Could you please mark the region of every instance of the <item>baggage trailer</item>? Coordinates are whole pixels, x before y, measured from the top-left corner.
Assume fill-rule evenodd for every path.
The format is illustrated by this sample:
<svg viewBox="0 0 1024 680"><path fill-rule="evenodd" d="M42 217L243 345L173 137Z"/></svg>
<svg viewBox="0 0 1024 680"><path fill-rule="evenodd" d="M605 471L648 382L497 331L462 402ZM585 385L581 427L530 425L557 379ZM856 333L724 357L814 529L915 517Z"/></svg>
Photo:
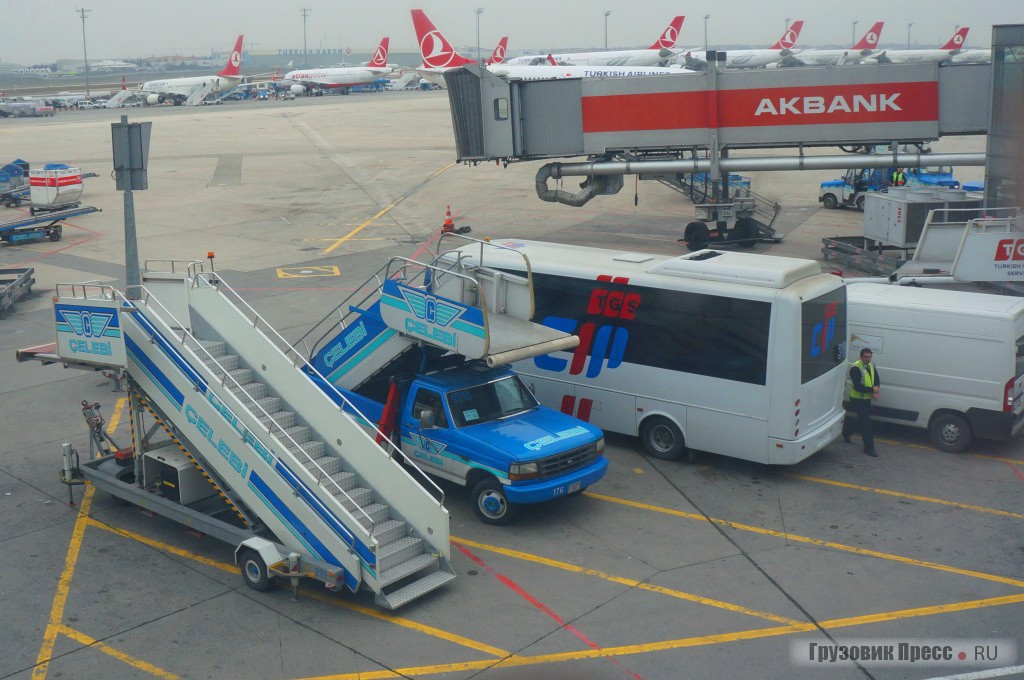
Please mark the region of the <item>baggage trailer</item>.
<svg viewBox="0 0 1024 680"><path fill-rule="evenodd" d="M17 301L31 293L31 287L35 282L33 268L14 268L12 269L0 269L0 318L4 315Z"/></svg>
<svg viewBox="0 0 1024 680"><path fill-rule="evenodd" d="M62 222L70 218L101 211L98 207L87 206L76 205L52 212L36 214L0 223L0 242L15 244L24 242L48 239L55 242L62 238Z"/></svg>

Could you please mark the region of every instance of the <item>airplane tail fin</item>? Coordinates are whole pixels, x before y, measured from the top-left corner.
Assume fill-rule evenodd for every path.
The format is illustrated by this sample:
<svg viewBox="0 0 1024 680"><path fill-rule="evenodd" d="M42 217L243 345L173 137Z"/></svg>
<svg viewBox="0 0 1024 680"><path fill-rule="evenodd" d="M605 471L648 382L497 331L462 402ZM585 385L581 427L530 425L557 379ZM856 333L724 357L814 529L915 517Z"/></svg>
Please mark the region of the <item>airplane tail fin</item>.
<svg viewBox="0 0 1024 680"><path fill-rule="evenodd" d="M385 36L381 41L375 52L373 57L367 66L374 67L383 67L387 66L387 62L389 45L389 37Z"/></svg>
<svg viewBox="0 0 1024 680"><path fill-rule="evenodd" d="M798 20L793 23L783 35L770 49L776 50L791 49L796 45L803 25L803 20Z"/></svg>
<svg viewBox="0 0 1024 680"><path fill-rule="evenodd" d="M279 68L275 70L275 73L272 79L272 82L277 82L279 78Z"/></svg>
<svg viewBox="0 0 1024 680"><path fill-rule="evenodd" d="M487 65L494 64L504 63L505 55L507 46L508 38L507 36L501 38L493 52L491 57L487 61Z"/></svg>
<svg viewBox="0 0 1024 680"><path fill-rule="evenodd" d="M941 47L942 50L961 50L966 41L966 38L970 27L965 27L959 29L946 44Z"/></svg>
<svg viewBox="0 0 1024 680"><path fill-rule="evenodd" d="M558 62L554 59L553 55L549 54L548 54L546 58L549 65L558 66Z"/></svg>
<svg viewBox="0 0 1024 680"><path fill-rule="evenodd" d="M216 75L220 76L231 77L236 77L240 75L240 67L242 55L243 41L244 35L239 35L236 41L225 68Z"/></svg>
<svg viewBox="0 0 1024 680"><path fill-rule="evenodd" d="M121 88L123 90L127 90L126 77L122 75L122 79Z"/></svg>
<svg viewBox="0 0 1024 680"><path fill-rule="evenodd" d="M684 20L684 16L675 16L670 23L664 30L660 37L648 49L654 50L667 49L672 48L675 44L678 38Z"/></svg>
<svg viewBox="0 0 1024 680"><path fill-rule="evenodd" d="M873 51L877 48L884 22L879 21L874 24L865 34L860 41L853 46L852 50L869 50Z"/></svg>
<svg viewBox="0 0 1024 680"><path fill-rule="evenodd" d="M427 17L421 9L412 9L411 14L424 65L429 68L459 67L475 62L459 54L452 45Z"/></svg>

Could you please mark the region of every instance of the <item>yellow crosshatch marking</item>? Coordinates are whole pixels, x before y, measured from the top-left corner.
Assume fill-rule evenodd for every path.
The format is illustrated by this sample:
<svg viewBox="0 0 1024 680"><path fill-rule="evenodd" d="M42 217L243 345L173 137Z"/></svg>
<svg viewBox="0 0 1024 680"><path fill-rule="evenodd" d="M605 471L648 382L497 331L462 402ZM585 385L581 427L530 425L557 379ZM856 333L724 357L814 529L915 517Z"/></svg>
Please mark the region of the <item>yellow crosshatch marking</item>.
<svg viewBox="0 0 1024 680"><path fill-rule="evenodd" d="M307 266L303 267L277 268L277 277L283 279L294 278L303 278L318 277L339 276L340 272L337 266Z"/></svg>

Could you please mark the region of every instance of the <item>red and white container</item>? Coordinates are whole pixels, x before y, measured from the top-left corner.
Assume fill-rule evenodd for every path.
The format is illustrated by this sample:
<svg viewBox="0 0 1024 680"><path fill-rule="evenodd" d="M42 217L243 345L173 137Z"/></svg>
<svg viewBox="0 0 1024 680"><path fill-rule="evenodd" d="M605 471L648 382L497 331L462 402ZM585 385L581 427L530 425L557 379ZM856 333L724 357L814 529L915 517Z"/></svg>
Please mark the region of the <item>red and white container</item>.
<svg viewBox="0 0 1024 680"><path fill-rule="evenodd" d="M30 170L29 177L31 201L34 206L41 207L60 205L77 202L81 197L83 190L82 171L78 168Z"/></svg>

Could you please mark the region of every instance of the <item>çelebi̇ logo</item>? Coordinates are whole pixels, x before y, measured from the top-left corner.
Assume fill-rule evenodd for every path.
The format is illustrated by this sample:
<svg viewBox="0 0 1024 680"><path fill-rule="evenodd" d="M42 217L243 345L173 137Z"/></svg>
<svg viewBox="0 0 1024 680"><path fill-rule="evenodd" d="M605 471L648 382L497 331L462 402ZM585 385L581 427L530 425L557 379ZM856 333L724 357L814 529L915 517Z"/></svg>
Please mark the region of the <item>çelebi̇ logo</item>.
<svg viewBox="0 0 1024 680"><path fill-rule="evenodd" d="M421 53L424 62L428 67L437 68L441 68L449 65L453 60L455 56L454 50L448 46L440 32L436 29L426 34L421 41L420 45Z"/></svg>
<svg viewBox="0 0 1024 680"><path fill-rule="evenodd" d="M1024 260L1024 239L1001 239L997 244L994 260L995 262L1006 261L1019 261Z"/></svg>
<svg viewBox="0 0 1024 680"><path fill-rule="evenodd" d="M399 291L413 313L417 319L407 318L405 322L405 331L410 334L425 338L449 347L457 347L457 336L453 331L443 329L454 323L467 309L445 300L408 287L400 287Z"/></svg>
<svg viewBox="0 0 1024 680"><path fill-rule="evenodd" d="M796 31L790 27L786 32L783 38L780 42L784 48L788 49L792 48L796 44L798 37Z"/></svg>
<svg viewBox="0 0 1024 680"><path fill-rule="evenodd" d="M56 311L58 316L57 331L66 333L69 329L77 338L68 339L68 348L75 354L89 354L101 356L113 356L113 347L109 341L104 341L104 337L120 337L120 331L113 322L115 317L114 312L92 310L79 308L71 309L58 307Z"/></svg>

